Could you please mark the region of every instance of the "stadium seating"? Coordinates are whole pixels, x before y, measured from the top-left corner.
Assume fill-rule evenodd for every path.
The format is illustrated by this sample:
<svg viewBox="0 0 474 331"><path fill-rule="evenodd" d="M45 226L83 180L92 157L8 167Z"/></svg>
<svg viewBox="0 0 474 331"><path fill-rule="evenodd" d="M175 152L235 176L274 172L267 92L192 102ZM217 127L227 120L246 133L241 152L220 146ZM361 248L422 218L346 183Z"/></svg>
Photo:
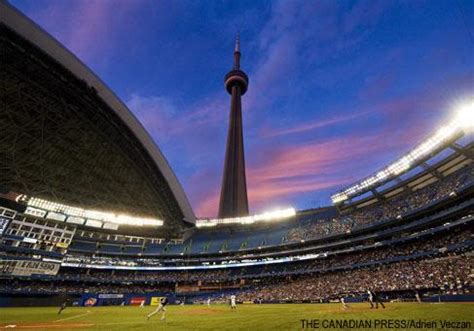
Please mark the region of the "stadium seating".
<svg viewBox="0 0 474 331"><path fill-rule="evenodd" d="M424 188L408 196L398 197L387 204L380 204L340 216L334 216L334 211L319 212L301 214L292 220L264 227L230 227L222 229L199 229L184 244L146 244L143 250L141 245L131 245L125 241L109 241L86 238L75 239L70 246L70 252L83 252L122 255L134 255L141 254L148 255L215 254L226 252L254 250L259 248L298 243L349 231L385 221L390 218L404 217L430 204L436 204L436 200L446 198L451 192L472 186L473 182L473 172L472 167L467 167L450 176L443 181Z"/></svg>
<svg viewBox="0 0 474 331"><path fill-rule="evenodd" d="M384 202L338 216L334 209L329 208L322 211L317 210L301 213L294 218L280 223L261 226L230 226L214 229L197 229L193 235L182 244L145 244L144 249L138 248L126 248L131 243L116 241L98 241L88 238L82 238L74 240L70 248L70 252L94 252L129 255L137 254L152 255L179 255L184 254L199 255L218 254L224 252L234 252L255 250L260 248L300 243L345 233L391 220L407 217L412 214L435 205L440 201L449 197L453 192L468 189L474 185L474 169L471 165L460 170L441 181L406 195ZM120 243L125 244L125 249L121 249ZM98 251L97 244L101 247Z"/></svg>
<svg viewBox="0 0 474 331"><path fill-rule="evenodd" d="M419 189L361 208L349 208L338 214L334 207L300 212L293 218L273 223L218 226L214 228L194 229L187 240L159 240L151 238L103 235L99 232L84 231L76 233L65 256L53 251L22 247L22 239L11 235L3 236L3 259L39 259L56 255L62 258L62 267L57 275L20 277L13 282L4 282L0 287L1 293L74 294L95 291L110 293L172 292L177 285L212 289L206 295L211 296L215 287L236 294L240 300L252 300L279 301L327 300L349 293L362 293L369 287L392 296L402 296L407 291L440 291L446 294L470 294L468 266L472 266L474 210L474 166L462 167L439 181ZM445 270L446 275L438 273L439 268Z"/></svg>

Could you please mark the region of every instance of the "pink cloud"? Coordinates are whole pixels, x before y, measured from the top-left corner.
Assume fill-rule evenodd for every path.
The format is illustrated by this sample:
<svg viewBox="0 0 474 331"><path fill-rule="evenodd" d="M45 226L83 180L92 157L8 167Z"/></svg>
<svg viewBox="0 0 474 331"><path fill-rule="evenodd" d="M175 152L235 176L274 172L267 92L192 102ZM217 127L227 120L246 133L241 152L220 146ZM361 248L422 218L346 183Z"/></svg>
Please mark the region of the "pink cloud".
<svg viewBox="0 0 474 331"><path fill-rule="evenodd" d="M199 127L204 127L209 128L214 127L222 123L226 116L225 108L229 106L224 101L225 95L221 95L207 98L194 105L181 109L176 105L172 99L164 96L143 96L135 93L130 96L126 103L146 128L152 132L156 131L157 136L161 137L177 135Z"/></svg>
<svg viewBox="0 0 474 331"><path fill-rule="evenodd" d="M43 27L82 60L88 62L94 60L101 60L101 56L107 49L111 49L125 31L124 27L130 27L127 23L133 14L141 5L143 1L111 0L88 0L90 1L68 2L70 1L58 2L53 2L39 11L35 12L27 13L33 20Z"/></svg>
<svg viewBox="0 0 474 331"><path fill-rule="evenodd" d="M273 130L274 129L264 128L262 131L262 138L268 138L286 135L291 134L295 134L310 131L317 129L334 125L339 123L346 122L371 113L371 111L363 111L361 112L355 112L348 115L336 116L331 118L314 120L308 123L301 124L286 128Z"/></svg>
<svg viewBox="0 0 474 331"><path fill-rule="evenodd" d="M214 217L217 215L218 203L219 205L220 191L215 188L212 190L207 190L201 193L202 195L200 201L197 202L197 206L194 208L195 214L199 217Z"/></svg>
<svg viewBox="0 0 474 331"><path fill-rule="evenodd" d="M379 136L354 136L318 142L310 142L299 145L289 145L278 147L270 147L271 151L262 150L258 153L269 155L258 164L248 166L247 173L249 202L253 211L261 211L274 205L275 201L289 200L291 196L348 184L357 178L354 174L354 168L359 170L358 176L362 176L367 170L361 166L364 162L356 167L355 163L371 155L383 154L387 148L395 148L406 145L404 141L398 139L390 144ZM201 192L200 199L196 203L196 215L215 215L217 210L219 195L219 188L206 186L206 190ZM201 183L208 182L203 179Z"/></svg>
<svg viewBox="0 0 474 331"><path fill-rule="evenodd" d="M333 139L320 142L310 142L299 145L289 145L279 148L275 154L271 157L264 159L261 164L250 167L248 174L249 182L258 183L283 179L297 179L303 176L310 177L334 175L338 175L343 167L348 164L348 160L356 161L364 156L384 151L387 147L385 140L381 139L379 135L373 136L351 136ZM351 168L347 166L347 171Z"/></svg>

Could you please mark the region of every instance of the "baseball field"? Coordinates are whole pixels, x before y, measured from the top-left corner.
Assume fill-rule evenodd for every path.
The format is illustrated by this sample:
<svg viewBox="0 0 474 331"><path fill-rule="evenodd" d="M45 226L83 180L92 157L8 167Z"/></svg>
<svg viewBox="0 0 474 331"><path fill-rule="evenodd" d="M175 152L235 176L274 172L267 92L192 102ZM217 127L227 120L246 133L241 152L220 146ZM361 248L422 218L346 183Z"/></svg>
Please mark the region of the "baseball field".
<svg viewBox="0 0 474 331"><path fill-rule="evenodd" d="M377 330L402 329L409 330L474 329L474 304L466 303L386 303L386 309L370 309L367 304L351 304L349 309L343 310L341 304L307 304L239 305L235 311L231 311L227 305L218 305L204 306L200 305L168 306L165 320L160 320L161 313L154 316L148 321L146 317L155 307L120 306L108 307L68 307L59 316L55 307L24 308L0 308L0 329L44 330L221 330L305 330L326 329Z"/></svg>

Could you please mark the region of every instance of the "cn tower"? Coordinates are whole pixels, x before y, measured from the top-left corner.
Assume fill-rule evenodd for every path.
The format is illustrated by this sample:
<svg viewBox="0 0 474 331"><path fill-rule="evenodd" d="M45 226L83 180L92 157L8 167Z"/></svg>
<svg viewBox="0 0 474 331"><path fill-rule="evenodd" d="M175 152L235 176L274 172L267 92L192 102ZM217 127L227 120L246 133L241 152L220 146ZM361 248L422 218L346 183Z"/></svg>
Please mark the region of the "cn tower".
<svg viewBox="0 0 474 331"><path fill-rule="evenodd" d="M218 217L223 218L247 216L249 213L246 180L244 150L241 102L241 96L245 94L247 90L249 80L247 75L240 68L240 42L239 35L237 35L234 52L234 62L232 70L225 76L225 86L227 91L231 96L231 102L226 151Z"/></svg>

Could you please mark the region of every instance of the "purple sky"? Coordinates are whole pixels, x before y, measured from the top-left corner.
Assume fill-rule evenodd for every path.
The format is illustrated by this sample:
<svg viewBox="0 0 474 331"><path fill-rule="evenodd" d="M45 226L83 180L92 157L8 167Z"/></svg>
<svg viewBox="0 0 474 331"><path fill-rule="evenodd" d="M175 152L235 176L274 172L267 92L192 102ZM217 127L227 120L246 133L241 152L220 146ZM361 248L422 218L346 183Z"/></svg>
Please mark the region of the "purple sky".
<svg viewBox="0 0 474 331"><path fill-rule="evenodd" d="M231 67L234 38L237 31L241 34L242 67L250 77L249 91L243 98L244 133L250 206L253 213L287 205L302 209L330 204L330 194L392 161L439 127L452 113L452 106L456 101L474 95L474 1L373 1L177 1L103 0L64 1L10 0L13 4L60 41L102 78L132 110L161 148L185 189L197 216L216 216L218 206L230 99L223 86L223 77Z"/></svg>

